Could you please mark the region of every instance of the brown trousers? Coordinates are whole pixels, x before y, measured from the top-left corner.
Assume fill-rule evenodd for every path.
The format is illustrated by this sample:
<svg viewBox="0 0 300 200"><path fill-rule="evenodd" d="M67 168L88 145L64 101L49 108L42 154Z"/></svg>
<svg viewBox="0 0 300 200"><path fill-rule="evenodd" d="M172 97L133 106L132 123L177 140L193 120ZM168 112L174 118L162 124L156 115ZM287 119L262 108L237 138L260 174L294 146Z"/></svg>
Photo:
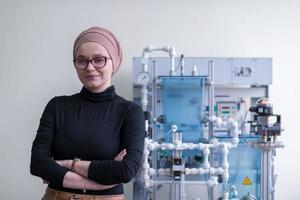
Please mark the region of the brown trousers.
<svg viewBox="0 0 300 200"><path fill-rule="evenodd" d="M117 195L89 195L77 194L66 192L55 190L47 187L46 192L42 198L42 200L125 200L125 196L123 194Z"/></svg>

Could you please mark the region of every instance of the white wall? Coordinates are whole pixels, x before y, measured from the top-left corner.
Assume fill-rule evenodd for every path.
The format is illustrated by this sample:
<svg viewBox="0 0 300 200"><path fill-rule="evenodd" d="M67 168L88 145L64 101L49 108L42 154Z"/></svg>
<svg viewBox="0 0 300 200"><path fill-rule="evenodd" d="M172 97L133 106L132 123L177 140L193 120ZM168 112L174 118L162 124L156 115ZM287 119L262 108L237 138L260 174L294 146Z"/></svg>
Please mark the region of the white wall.
<svg viewBox="0 0 300 200"><path fill-rule="evenodd" d="M162 46L168 44L175 46L178 53L183 53L187 56L203 56L258 57L269 56L274 58L274 82L270 94L275 106L275 111L282 114L285 130L281 138L288 146L284 149L278 151L276 162L276 169L279 174L276 195L278 200L295 200L300 199L299 183L300 179L300 162L298 158L300 135L298 131L297 120L300 109L300 95L297 87L299 83L300 47L300 1L284 0L196 0L184 1L176 0L170 1L122 0L91 0L87 1L71 0L28 0L24 1L8 0L0 0L0 150L1 154L0 169L0 199L39 199L44 191L44 187L39 179L30 175L29 171L30 151L32 142L36 132L40 116L47 101L55 95L70 94L78 92L81 88L72 65L72 49L73 41L80 31L94 25L104 26L112 30L119 38L122 43L124 54L124 58L121 69L114 79L114 83L120 95L131 98L131 57L140 55L143 47L150 44L157 46ZM127 197L131 198L131 189L127 186Z"/></svg>

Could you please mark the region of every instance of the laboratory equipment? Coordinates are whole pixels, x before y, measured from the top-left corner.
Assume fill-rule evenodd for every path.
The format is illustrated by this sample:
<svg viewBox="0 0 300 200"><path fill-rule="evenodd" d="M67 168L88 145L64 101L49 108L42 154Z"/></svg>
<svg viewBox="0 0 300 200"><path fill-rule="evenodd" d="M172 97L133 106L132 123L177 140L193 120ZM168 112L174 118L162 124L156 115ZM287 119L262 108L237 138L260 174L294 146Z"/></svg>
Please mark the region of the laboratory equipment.
<svg viewBox="0 0 300 200"><path fill-rule="evenodd" d="M241 199L274 200L275 186L274 157L276 149L284 147L283 143L277 140L281 132L281 116L273 114L273 107L269 100L269 86L272 82L272 58L247 58L195 57L176 56L175 48L170 46L159 48L150 46L143 49L142 56L133 58L133 100L141 105L145 113L145 141L143 159L140 171L134 181L134 200L158 200L162 199L181 200L191 200L195 199L208 200L224 199L236 200ZM156 51L167 53L170 57L150 57L149 55Z"/></svg>

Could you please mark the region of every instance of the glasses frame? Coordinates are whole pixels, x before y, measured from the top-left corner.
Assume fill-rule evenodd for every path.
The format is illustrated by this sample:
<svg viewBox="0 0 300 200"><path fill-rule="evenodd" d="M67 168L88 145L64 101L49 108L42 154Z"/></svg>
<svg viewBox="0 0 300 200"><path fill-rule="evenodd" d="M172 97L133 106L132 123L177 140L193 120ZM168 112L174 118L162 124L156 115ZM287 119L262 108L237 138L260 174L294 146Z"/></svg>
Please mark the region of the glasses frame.
<svg viewBox="0 0 300 200"><path fill-rule="evenodd" d="M94 68L96 69L100 69L106 66L107 62L107 61L111 59L110 57L102 56L99 56L95 57L91 59L85 59L87 62L86 66L83 68L78 68L76 65L76 61L81 58L74 58L73 61L74 67L79 70L83 70L87 69L88 65L91 63ZM104 58L105 60L105 62L103 66L102 67L98 67L93 64L93 60L98 59L100 58Z"/></svg>

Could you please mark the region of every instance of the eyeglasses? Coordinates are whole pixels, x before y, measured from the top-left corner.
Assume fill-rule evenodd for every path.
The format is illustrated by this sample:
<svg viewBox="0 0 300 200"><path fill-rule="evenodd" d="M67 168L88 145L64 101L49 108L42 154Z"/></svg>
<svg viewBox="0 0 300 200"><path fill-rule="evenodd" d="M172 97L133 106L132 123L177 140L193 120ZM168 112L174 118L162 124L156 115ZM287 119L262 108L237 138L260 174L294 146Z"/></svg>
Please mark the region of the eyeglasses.
<svg viewBox="0 0 300 200"><path fill-rule="evenodd" d="M76 69L81 70L85 70L88 66L90 62L94 67L98 69L102 68L106 65L107 61L107 60L112 59L107 57L102 56L100 57L96 57L89 60L89 59L81 57L73 59L73 62Z"/></svg>

